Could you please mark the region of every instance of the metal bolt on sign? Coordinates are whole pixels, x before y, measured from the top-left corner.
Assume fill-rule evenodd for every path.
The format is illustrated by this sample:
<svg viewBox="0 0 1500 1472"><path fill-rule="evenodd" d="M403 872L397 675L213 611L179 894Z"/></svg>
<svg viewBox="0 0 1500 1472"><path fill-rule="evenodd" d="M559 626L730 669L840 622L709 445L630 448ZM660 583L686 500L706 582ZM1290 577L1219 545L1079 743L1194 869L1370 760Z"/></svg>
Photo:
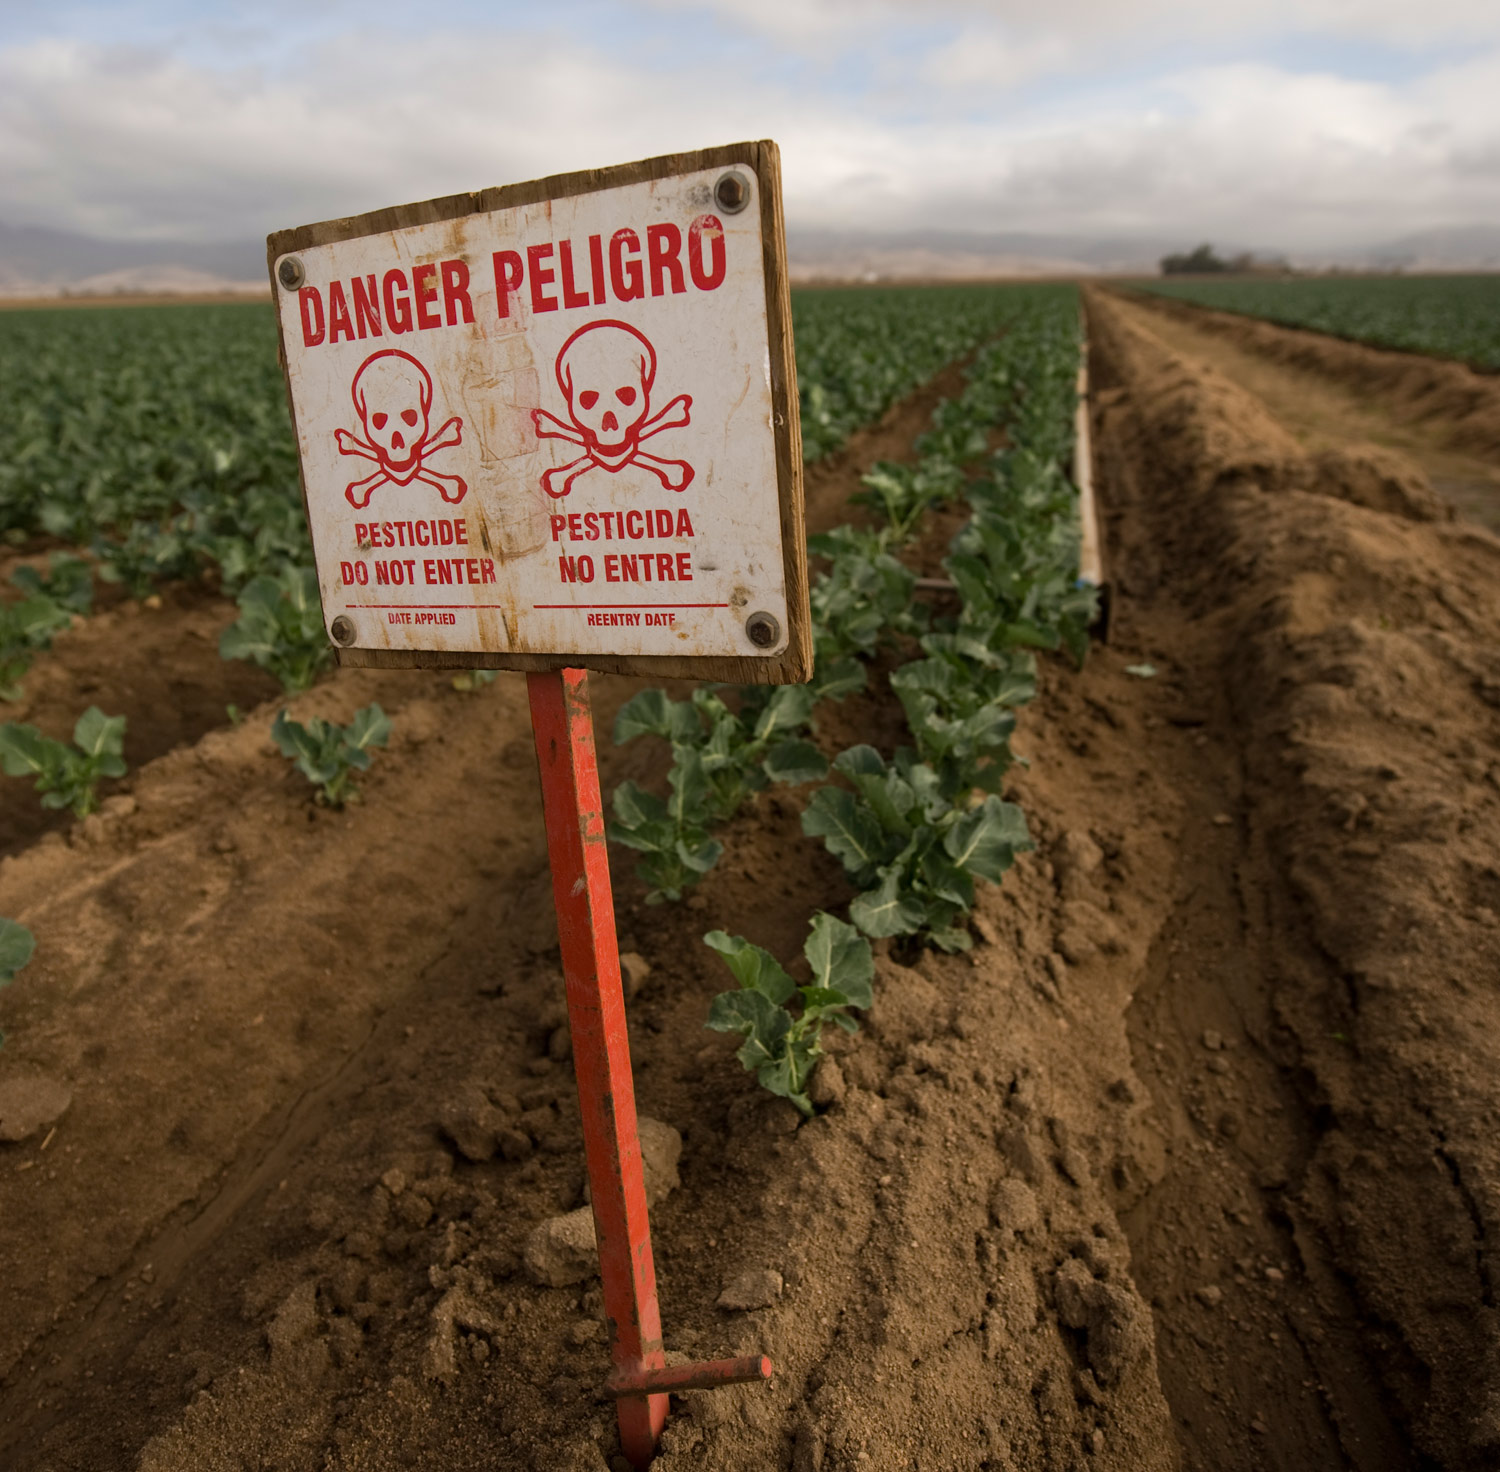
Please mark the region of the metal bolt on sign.
<svg viewBox="0 0 1500 1472"><path fill-rule="evenodd" d="M332 637L339 645L347 647L353 643L356 636L356 631L353 623L346 615L339 615L332 621L331 628Z"/></svg>
<svg viewBox="0 0 1500 1472"><path fill-rule="evenodd" d="M587 675L581 668L528 674L528 690L541 783L577 1086L613 1370L604 1389L616 1402L622 1450L636 1469L648 1466L666 1417L668 1392L768 1380L773 1370L768 1357L754 1356L667 1367L665 1363L634 1094Z"/></svg>
<svg viewBox="0 0 1500 1472"><path fill-rule="evenodd" d="M305 270L301 261L295 257L288 256L279 263L277 273L278 279L283 287L289 291L296 290L302 286L305 280Z"/></svg>
<svg viewBox="0 0 1500 1472"><path fill-rule="evenodd" d="M720 177L715 186L714 197L719 207L727 214L736 214L744 210L750 199L750 189L748 181L741 172L733 170Z"/></svg>
<svg viewBox="0 0 1500 1472"><path fill-rule="evenodd" d="M780 635L780 624L774 616L766 612L756 612L747 619L745 626L747 636L753 644L761 648L770 648L775 645Z"/></svg>

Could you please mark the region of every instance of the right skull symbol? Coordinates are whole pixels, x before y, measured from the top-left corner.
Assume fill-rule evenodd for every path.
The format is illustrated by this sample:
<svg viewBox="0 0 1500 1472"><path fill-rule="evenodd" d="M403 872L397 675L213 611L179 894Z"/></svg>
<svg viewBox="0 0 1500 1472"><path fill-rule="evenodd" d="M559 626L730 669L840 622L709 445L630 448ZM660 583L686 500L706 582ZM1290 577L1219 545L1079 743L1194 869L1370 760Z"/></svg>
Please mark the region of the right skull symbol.
<svg viewBox="0 0 1500 1472"><path fill-rule="evenodd" d="M656 369L655 353L647 339L624 324L598 323L571 338L557 360L557 379L568 400L571 421L582 433L597 459L626 458L649 411L649 396Z"/></svg>
<svg viewBox="0 0 1500 1472"><path fill-rule="evenodd" d="M596 467L614 473L631 463L651 471L667 488L681 492L694 478L694 468L686 462L661 459L641 451L639 442L667 428L685 426L690 422L691 396L680 395L649 419L650 395L656 372L656 354L647 337L624 322L604 320L588 324L567 339L556 359L556 379L568 403L570 425L538 408L532 415L538 438L562 438L584 449L585 455L569 464L546 471L542 478L545 491L556 499L567 495L575 481Z"/></svg>

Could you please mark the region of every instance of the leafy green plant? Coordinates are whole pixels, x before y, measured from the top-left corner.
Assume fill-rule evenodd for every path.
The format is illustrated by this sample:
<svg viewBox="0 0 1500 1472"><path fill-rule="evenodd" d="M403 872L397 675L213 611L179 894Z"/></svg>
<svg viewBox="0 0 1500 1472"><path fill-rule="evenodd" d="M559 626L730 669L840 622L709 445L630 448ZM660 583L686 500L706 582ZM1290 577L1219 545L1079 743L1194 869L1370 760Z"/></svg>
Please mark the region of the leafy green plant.
<svg viewBox="0 0 1500 1472"><path fill-rule="evenodd" d="M807 728L817 693L809 686L784 686L744 693L746 705L737 713L709 686L696 690L688 701L673 701L662 690L644 690L619 710L613 735L618 745L648 733L669 741L674 758L665 800L626 780L615 791L609 837L645 855L638 870L651 889L647 902L676 899L716 863L723 846L709 836L709 828L733 814L748 796L774 782L797 784L825 777L829 766L817 747L797 734Z"/></svg>
<svg viewBox="0 0 1500 1472"><path fill-rule="evenodd" d="M70 624L72 616L65 607L44 595L39 594L12 603L0 604L0 701L17 701L23 694L20 683L36 653L49 647L54 634Z"/></svg>
<svg viewBox="0 0 1500 1472"><path fill-rule="evenodd" d="M8 776L34 778L45 808L70 808L78 818L85 816L97 807L97 784L103 778L121 777L128 771L122 754L126 717L106 717L97 706L90 707L75 723L72 746L45 736L33 726L16 723L0 724L0 764Z"/></svg>
<svg viewBox="0 0 1500 1472"><path fill-rule="evenodd" d="M1021 809L991 793L979 805L957 806L943 790L940 774L902 754L889 766L872 746L859 745L842 752L833 764L854 790L828 785L815 792L801 819L804 833L821 838L861 892L850 904L850 917L862 932L873 937L917 936L947 951L967 950L973 942L957 921L975 905L975 879L998 881L1019 853L1033 848Z"/></svg>
<svg viewBox="0 0 1500 1472"><path fill-rule="evenodd" d="M922 516L932 507L956 499L962 492L965 478L962 461L949 458L945 452L926 455L915 465L882 461L860 478L865 489L850 498L853 502L870 506L884 515L890 534L901 540L908 538ZM987 448L982 432L976 427L977 453L982 455Z"/></svg>
<svg viewBox="0 0 1500 1472"><path fill-rule="evenodd" d="M1016 723L1015 708L1035 698L1035 659L1016 651L996 654L984 646L971 652L957 636L934 635L924 642L930 657L905 664L891 675L890 682L902 703L919 759L936 771L941 792L950 800L962 800L974 787L996 793L1012 761L1009 742Z"/></svg>
<svg viewBox="0 0 1500 1472"><path fill-rule="evenodd" d="M0 986L8 984L20 970L28 964L34 952L35 942L32 933L19 922L0 916Z"/></svg>
<svg viewBox="0 0 1500 1472"><path fill-rule="evenodd" d="M1066 647L1080 665L1088 647L1088 630L1097 610L1097 591L1077 581L1079 540L1075 492L1057 465L1024 448L998 456L992 475L968 490L975 514L954 540L952 553L944 564L960 593L963 609L958 627L970 638L992 649Z"/></svg>
<svg viewBox="0 0 1500 1472"><path fill-rule="evenodd" d="M385 747L393 725L378 703L358 710L347 726L313 716L304 724L290 720L285 710L279 712L271 727L271 737L279 749L318 790L316 801L336 808L358 799L359 793L352 780L355 774L371 767L374 748Z"/></svg>
<svg viewBox="0 0 1500 1472"><path fill-rule="evenodd" d="M91 612L93 596L93 574L89 563L84 559L65 553L54 552L50 555L48 568L45 573L32 566L20 566L11 573L10 582L30 598L45 597L71 613L84 614Z"/></svg>
<svg viewBox="0 0 1500 1472"><path fill-rule="evenodd" d="M864 687L863 667L852 656L871 656L882 642L899 635L918 635L926 628L926 608L914 598L916 575L891 553L891 533L845 525L809 538L809 553L827 559L828 569L813 582L810 601L818 670L813 684L823 693L843 693Z"/></svg>
<svg viewBox="0 0 1500 1472"><path fill-rule="evenodd" d="M143 518L134 519L120 535L99 534L95 536L92 549L98 560L100 577L109 582L123 583L132 597L142 599L150 595L159 581L189 578L201 569L198 553L188 533L186 518L176 516L160 521Z"/></svg>
<svg viewBox="0 0 1500 1472"><path fill-rule="evenodd" d="M34 952L35 942L32 933L18 922L0 916L0 988L8 985L17 973L28 964ZM0 1047L4 1044L5 1035L0 1031Z"/></svg>
<svg viewBox="0 0 1500 1472"><path fill-rule="evenodd" d="M277 576L263 575L252 579L239 594L240 618L221 635L220 653L223 658L250 660L275 675L289 694L308 689L334 656L323 625L317 574L313 568L287 566Z"/></svg>
<svg viewBox="0 0 1500 1472"><path fill-rule="evenodd" d="M719 994L711 1005L707 1027L720 1032L739 1033L745 1040L736 1053L741 1063L771 1093L788 1099L806 1116L814 1112L806 1090L813 1067L823 1054L820 1043L823 1025L830 1021L849 1033L858 1029L846 1008L868 1009L872 1001L873 960L870 945L852 926L822 911L814 916L803 952L811 971L811 983L800 987L768 951L717 929L704 936L705 943L720 954L739 984L739 989ZM787 1004L799 999L801 1008L795 1015Z"/></svg>

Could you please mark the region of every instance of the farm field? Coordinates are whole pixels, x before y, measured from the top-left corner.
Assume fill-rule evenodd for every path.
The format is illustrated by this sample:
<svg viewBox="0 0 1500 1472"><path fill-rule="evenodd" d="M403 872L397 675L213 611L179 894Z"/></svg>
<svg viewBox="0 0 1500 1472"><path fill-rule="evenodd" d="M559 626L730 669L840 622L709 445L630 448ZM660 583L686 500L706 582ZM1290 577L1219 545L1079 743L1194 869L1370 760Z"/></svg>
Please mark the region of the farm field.
<svg viewBox="0 0 1500 1472"><path fill-rule="evenodd" d="M808 477L820 658L807 709L594 679L605 792L617 791L612 857L641 1111L681 1135L652 1212L668 1350L700 1355L769 1352L772 1385L682 1397L657 1466L671 1469L1487 1467L1500 1448L1489 1256L1496 1234L1494 975L1500 974L1497 540L1468 516L1451 520L1418 455L1398 465L1358 449L1401 421L1285 423L1295 398L1252 351L1214 359L1218 334L1103 290L1086 294L1095 479L1105 517L1112 635L1087 651L1069 468L1079 297L1055 288L811 294L796 303L804 413L827 430ZM94 609L36 651L1 716L61 737L88 702L125 715L128 770L84 819L42 808L20 779L0 785L0 909L37 935L37 954L0 996L0 1077L63 1081L73 1102L51 1127L0 1150L0 1460L18 1471L499 1467L588 1472L616 1467L597 1284L527 1257L537 1227L582 1206L582 1169L524 682L461 689L439 675L313 670L309 689L283 694L277 671L217 652L246 586L296 553L288 532L229 555L196 495L275 455L269 406L204 458L202 418L171 426L135 481L109 471L107 419L64 426L39 393L29 424L73 467L62 491L9 480L13 569L38 567L82 526L68 508L92 494L87 540L175 520L201 575L96 586ZM791 964L817 911L855 920L873 946L872 1002L809 1078L752 1075L734 1058L742 1037L704 1027L731 977L703 934L743 936ZM330 811L270 742L274 713L345 720L377 703L392 719L354 806ZM880 862L861 863L836 836L840 814L863 831Z"/></svg>
<svg viewBox="0 0 1500 1472"><path fill-rule="evenodd" d="M1383 347L1453 359L1486 372L1500 372L1500 274L1481 275L1338 277L1277 279L1165 280L1139 283L1140 288L1161 296Z"/></svg>

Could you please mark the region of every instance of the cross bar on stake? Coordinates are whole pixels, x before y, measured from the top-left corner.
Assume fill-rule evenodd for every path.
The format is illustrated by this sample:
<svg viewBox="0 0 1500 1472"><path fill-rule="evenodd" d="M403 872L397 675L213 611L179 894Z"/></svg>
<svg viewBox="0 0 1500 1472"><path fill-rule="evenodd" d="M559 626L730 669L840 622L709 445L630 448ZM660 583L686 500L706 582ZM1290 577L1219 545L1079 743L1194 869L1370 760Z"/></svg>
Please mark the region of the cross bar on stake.
<svg viewBox="0 0 1500 1472"><path fill-rule="evenodd" d="M587 676L581 669L528 674L528 689L539 768L587 1166L613 1367L604 1391L616 1400L622 1450L635 1469L648 1467L668 1411L667 1392L769 1379L771 1364L764 1356L665 1367L632 1077Z"/></svg>

